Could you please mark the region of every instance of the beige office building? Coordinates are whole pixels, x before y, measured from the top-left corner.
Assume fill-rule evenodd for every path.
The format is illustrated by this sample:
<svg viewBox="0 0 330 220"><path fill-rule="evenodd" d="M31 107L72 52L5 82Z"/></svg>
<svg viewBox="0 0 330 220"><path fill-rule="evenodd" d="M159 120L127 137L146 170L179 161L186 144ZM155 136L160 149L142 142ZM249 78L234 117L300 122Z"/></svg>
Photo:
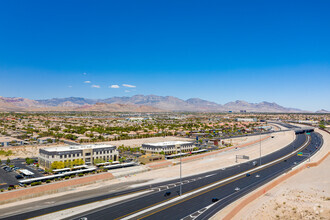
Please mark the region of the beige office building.
<svg viewBox="0 0 330 220"><path fill-rule="evenodd" d="M118 161L119 153L116 146L110 145L80 145L78 146L73 146L55 147L40 149L39 152L39 158L38 156L40 166L50 169L52 163L56 161L61 161L63 162L83 159L84 163L87 165L92 165L95 158L96 159L101 159L105 161L110 161L108 160Z"/></svg>
<svg viewBox="0 0 330 220"><path fill-rule="evenodd" d="M193 143L194 142L182 141L168 141L168 142L148 143L142 144L142 146L141 150L144 150L146 153L155 154L159 153L164 152L165 155L172 154L176 154L180 152L180 148L182 152L186 152L191 151L193 150L195 146Z"/></svg>

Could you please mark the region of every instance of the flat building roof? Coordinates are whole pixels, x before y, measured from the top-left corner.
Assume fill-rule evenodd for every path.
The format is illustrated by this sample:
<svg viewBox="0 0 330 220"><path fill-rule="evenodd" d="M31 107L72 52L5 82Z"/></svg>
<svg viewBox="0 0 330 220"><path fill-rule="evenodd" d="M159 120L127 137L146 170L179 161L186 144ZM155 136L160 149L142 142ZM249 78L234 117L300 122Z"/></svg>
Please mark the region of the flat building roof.
<svg viewBox="0 0 330 220"><path fill-rule="evenodd" d="M164 142L150 143L145 143L142 145L158 146L168 146L180 144L180 145L185 144L191 144L194 142L184 141L166 141L168 142Z"/></svg>
<svg viewBox="0 0 330 220"><path fill-rule="evenodd" d="M77 150L90 149L97 149L101 148L116 147L113 145L108 145L102 144L104 145L73 145L58 147L43 148L43 150L50 152L54 152L69 151Z"/></svg>

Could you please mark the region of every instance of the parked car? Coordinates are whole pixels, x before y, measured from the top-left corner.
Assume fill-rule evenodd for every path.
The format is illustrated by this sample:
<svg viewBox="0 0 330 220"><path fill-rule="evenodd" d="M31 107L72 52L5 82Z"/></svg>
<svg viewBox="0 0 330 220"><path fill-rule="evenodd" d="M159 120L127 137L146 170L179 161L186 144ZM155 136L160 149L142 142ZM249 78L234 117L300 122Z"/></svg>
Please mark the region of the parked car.
<svg viewBox="0 0 330 220"><path fill-rule="evenodd" d="M12 172L12 169L10 167L6 167L5 170L7 172Z"/></svg>
<svg viewBox="0 0 330 220"><path fill-rule="evenodd" d="M16 179L21 179L25 178L21 175L16 175L16 177L15 175Z"/></svg>

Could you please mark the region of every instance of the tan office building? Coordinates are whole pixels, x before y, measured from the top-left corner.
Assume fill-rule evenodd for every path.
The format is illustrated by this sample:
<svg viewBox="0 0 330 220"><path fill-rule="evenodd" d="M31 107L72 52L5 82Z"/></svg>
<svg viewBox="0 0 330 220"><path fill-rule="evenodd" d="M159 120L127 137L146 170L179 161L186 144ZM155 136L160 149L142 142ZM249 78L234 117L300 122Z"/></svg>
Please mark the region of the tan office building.
<svg viewBox="0 0 330 220"><path fill-rule="evenodd" d="M94 159L101 159L105 161L110 161L108 160L118 161L119 153L116 146L110 145L80 145L78 146L73 146L55 147L40 149L38 158L40 166L47 168L51 168L51 164L56 161L61 161L63 162L83 159L85 165L89 165L93 164Z"/></svg>

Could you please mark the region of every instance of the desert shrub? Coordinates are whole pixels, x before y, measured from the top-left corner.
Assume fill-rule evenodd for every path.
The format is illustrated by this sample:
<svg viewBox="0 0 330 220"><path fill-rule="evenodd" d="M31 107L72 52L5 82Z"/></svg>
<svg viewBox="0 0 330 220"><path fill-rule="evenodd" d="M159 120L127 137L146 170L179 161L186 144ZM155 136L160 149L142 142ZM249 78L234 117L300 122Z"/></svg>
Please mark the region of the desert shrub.
<svg viewBox="0 0 330 220"><path fill-rule="evenodd" d="M43 183L40 181L39 182L35 182L31 183L31 186L40 185Z"/></svg>

